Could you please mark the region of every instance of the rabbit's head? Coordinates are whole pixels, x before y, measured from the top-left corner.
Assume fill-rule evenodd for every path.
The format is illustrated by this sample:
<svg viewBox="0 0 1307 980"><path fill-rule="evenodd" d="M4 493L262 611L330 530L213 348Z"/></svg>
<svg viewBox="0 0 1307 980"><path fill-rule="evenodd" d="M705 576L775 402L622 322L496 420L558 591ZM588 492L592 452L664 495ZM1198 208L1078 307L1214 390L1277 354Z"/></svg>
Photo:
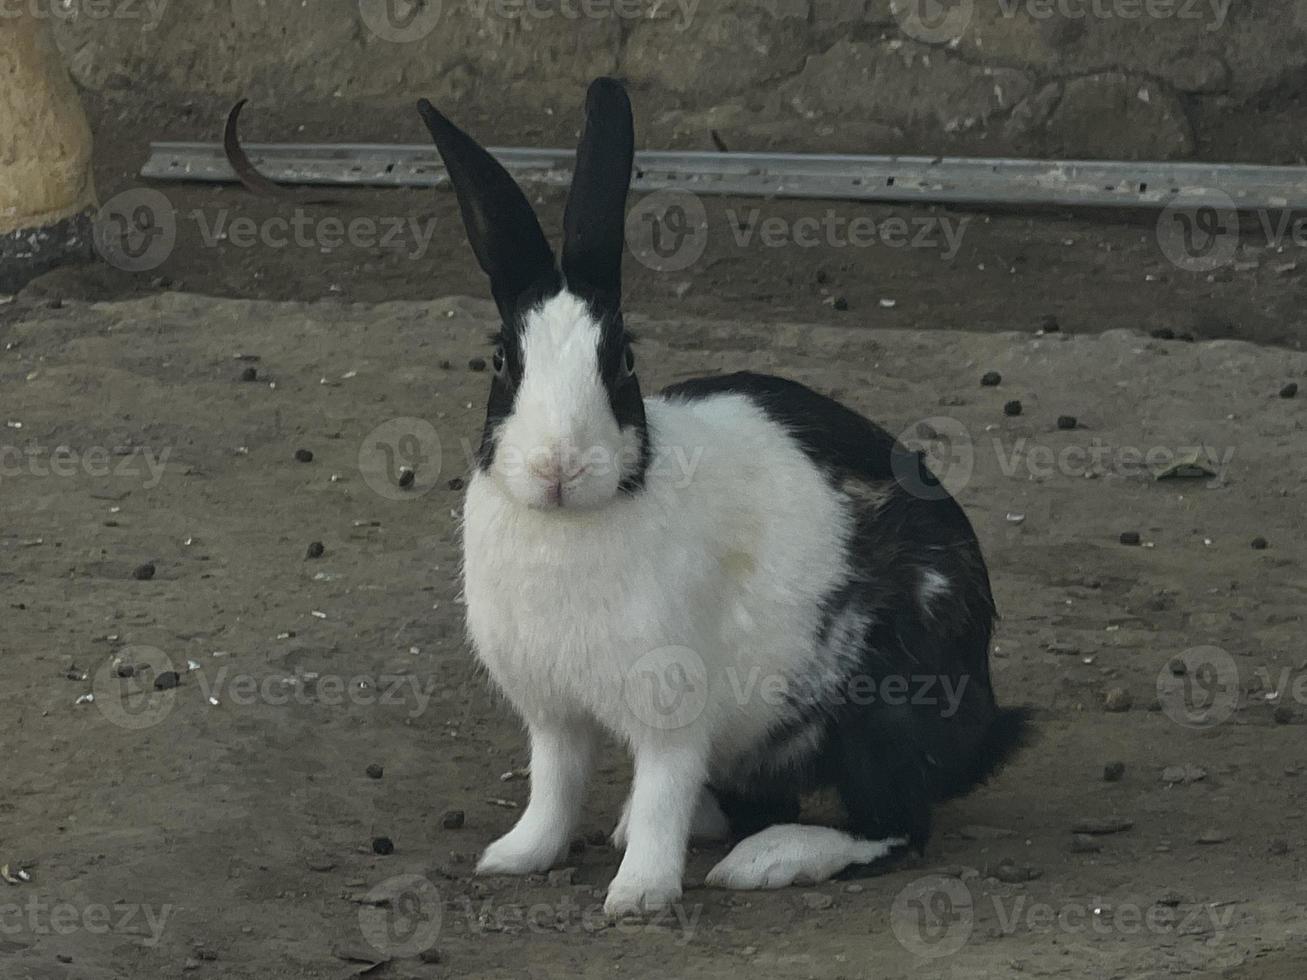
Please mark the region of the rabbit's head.
<svg viewBox="0 0 1307 980"><path fill-rule="evenodd" d="M511 176L488 152L423 99L418 107L441 155L458 198L469 240L489 283L502 319L493 357L494 372L478 465L516 502L539 509L582 509L602 506L641 488L650 455L643 402L621 309L621 278L626 202L635 148L630 102L620 82L602 77L591 85L586 102L586 117L564 219L565 229L561 268L527 199Z"/></svg>

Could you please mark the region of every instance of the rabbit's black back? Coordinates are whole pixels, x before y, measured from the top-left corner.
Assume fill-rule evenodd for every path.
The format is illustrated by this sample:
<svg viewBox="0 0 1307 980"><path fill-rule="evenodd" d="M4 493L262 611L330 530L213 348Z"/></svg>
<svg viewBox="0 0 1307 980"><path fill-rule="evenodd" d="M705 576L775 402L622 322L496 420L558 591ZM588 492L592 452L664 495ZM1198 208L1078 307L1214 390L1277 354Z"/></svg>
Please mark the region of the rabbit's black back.
<svg viewBox="0 0 1307 980"><path fill-rule="evenodd" d="M748 372L688 380L664 390L664 398L694 400L729 394L744 394L787 431L829 481L852 501L857 517L848 555L831 558L848 562L849 575L824 601L816 645L828 644L830 632L855 623L859 634L840 643L856 648L856 663L842 663L843 685L819 699L795 702L786 719L730 784L713 787L737 834L744 835L797 816L799 793L828 785L837 789L854 831L873 839L905 837L919 850L929 837L933 805L967 791L986 778L1020 743L1026 722L1023 711L998 708L990 680L989 651L996 613L987 570L973 527L960 506L930 473L919 454L908 451L883 429L840 403L787 379ZM812 691L818 685L799 676L795 689ZM827 671L830 665L816 661L813 671Z"/></svg>

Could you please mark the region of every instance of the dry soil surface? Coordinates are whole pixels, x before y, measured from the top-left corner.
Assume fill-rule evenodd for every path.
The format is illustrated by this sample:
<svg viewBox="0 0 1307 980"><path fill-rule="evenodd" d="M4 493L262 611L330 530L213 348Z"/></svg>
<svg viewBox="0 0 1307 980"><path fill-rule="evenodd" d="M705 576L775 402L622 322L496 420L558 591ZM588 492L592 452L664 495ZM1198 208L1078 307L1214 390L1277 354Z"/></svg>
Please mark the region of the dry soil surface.
<svg viewBox="0 0 1307 980"><path fill-rule="evenodd" d="M927 450L972 517L991 565L1003 620L993 657L1001 699L1034 707L1035 739L989 786L943 809L926 856L874 877L760 894L724 893L699 884L722 848L696 848L677 916L612 926L597 912L619 856L603 842L627 785L627 762L615 748L605 757L569 867L549 880L473 879L475 853L511 825L527 793L523 732L478 678L462 635L458 580L459 480L482 421L489 304L464 298L371 305L223 300L166 292L130 302L29 307L0 324L0 603L0 715L5 735L0 798L0 862L16 883L0 885L0 975L17 980L123 980L183 976L231 978L662 976L945 977L1186 977L1297 980L1307 967L1307 876L1304 872L1307 696L1304 399L1278 396L1288 381L1307 382L1307 356L1236 341L1165 342L1122 329L1091 336L885 330L633 317L647 390L691 374L749 368L787 374L838 396ZM1149 470L1205 445L1215 475L1158 481ZM412 487L395 482L401 464L416 465Z"/></svg>

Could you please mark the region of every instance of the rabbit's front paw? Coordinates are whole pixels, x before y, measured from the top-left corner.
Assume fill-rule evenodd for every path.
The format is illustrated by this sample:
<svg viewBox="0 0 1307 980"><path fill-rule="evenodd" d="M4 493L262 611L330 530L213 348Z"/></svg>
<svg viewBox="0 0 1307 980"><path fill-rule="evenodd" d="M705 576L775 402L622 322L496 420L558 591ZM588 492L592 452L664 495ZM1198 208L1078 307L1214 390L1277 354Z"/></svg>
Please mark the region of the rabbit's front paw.
<svg viewBox="0 0 1307 980"><path fill-rule="evenodd" d="M680 899L682 893L681 882L676 878L643 878L632 876L624 876L619 874L609 887L604 907L605 914L612 916L661 912Z"/></svg>
<svg viewBox="0 0 1307 980"><path fill-rule="evenodd" d="M517 828L488 846L477 864L476 871L477 875L523 875L546 871L559 861L568 842L560 843L550 837Z"/></svg>

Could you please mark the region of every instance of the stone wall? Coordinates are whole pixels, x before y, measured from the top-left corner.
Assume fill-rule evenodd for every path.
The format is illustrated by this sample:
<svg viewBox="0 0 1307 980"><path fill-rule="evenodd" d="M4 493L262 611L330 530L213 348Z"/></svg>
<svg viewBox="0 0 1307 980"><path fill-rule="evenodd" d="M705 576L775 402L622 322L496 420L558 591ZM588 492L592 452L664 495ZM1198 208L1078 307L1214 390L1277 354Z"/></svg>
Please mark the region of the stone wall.
<svg viewBox="0 0 1307 980"><path fill-rule="evenodd" d="M1307 79L1307 0L947 0L758 0L396 0L69 0L78 17L58 21L58 37L76 79L89 89L192 93L271 100L385 100L420 93L449 102L476 100L481 106L575 106L581 85L598 73L623 76L673 129L729 132L740 148L784 145L837 151L994 153L1070 157L1170 158L1251 155L1237 145L1259 119L1279 121L1256 137L1266 162L1294 162L1302 130L1298 99Z"/></svg>

